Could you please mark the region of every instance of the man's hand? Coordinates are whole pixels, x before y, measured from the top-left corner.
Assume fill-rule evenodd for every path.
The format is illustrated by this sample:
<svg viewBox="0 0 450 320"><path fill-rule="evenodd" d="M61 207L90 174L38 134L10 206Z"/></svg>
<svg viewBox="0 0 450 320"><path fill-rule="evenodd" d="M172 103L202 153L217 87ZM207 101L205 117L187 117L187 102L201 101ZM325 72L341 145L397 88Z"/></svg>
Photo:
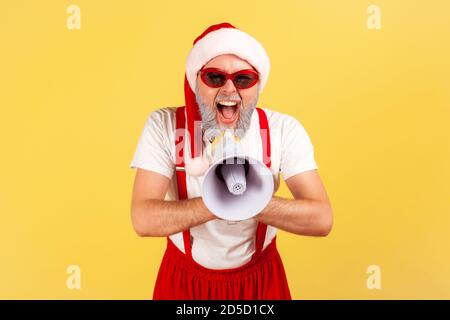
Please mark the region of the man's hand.
<svg viewBox="0 0 450 320"><path fill-rule="evenodd" d="M276 196L274 196L264 210L254 218L259 221L286 231L300 235L315 236L327 236L332 229L333 221L333 215L331 205L324 187L316 169L295 175L286 180L286 184L295 199L286 199Z"/></svg>
<svg viewBox="0 0 450 320"><path fill-rule="evenodd" d="M205 206L201 197L176 201L168 201L164 200L170 181L167 177L158 173L137 168L133 191L131 207L131 217L134 229L139 236L165 236L177 233L203 223L207 222L216 218Z"/></svg>

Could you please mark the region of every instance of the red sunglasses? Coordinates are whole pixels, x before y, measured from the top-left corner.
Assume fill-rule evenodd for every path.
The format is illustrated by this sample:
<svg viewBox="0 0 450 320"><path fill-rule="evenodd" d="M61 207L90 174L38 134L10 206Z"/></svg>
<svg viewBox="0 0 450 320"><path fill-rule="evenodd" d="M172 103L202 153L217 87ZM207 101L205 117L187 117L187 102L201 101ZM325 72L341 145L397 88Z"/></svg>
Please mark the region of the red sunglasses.
<svg viewBox="0 0 450 320"><path fill-rule="evenodd" d="M200 70L200 76L203 82L210 87L214 88L218 88L224 86L228 79L231 79L234 85L238 89L247 89L255 85L259 80L259 76L256 71L251 69L247 69L241 70L231 74L225 72L219 69L215 68L207 68Z"/></svg>

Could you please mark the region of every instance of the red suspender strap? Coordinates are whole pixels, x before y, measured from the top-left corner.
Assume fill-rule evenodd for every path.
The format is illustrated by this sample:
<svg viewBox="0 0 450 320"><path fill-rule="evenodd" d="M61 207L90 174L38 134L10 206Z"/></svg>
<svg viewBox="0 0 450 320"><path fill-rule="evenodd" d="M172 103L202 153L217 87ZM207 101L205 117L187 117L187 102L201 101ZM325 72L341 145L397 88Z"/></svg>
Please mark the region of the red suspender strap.
<svg viewBox="0 0 450 320"><path fill-rule="evenodd" d="M265 112L260 108L256 108L257 112L258 112L260 128L260 133L262 142L263 156L263 161L269 169L271 166L271 151L270 138L270 134L267 117Z"/></svg>
<svg viewBox="0 0 450 320"><path fill-rule="evenodd" d="M260 133L262 145L263 157L263 161L270 170L271 162L271 156L270 135L267 117L265 112L260 108L256 108L259 117ZM251 259L253 259L259 256L260 253L262 252L266 236L267 226L266 224L259 222L257 227L255 248L255 252Z"/></svg>
<svg viewBox="0 0 450 320"><path fill-rule="evenodd" d="M184 148L186 135L185 130L185 107L178 107L176 111L176 135L175 139L176 161L176 171L178 192L178 196L179 200L187 199L187 193L186 178L184 158ZM190 258L191 256L190 232L187 230L183 231L183 232L183 240L184 244L185 252Z"/></svg>
<svg viewBox="0 0 450 320"><path fill-rule="evenodd" d="M184 149L185 137L186 137L184 129L185 119L185 107L179 107L176 111L176 127L175 142L176 170L178 190L178 196L180 200L187 198L187 192L185 179L184 162Z"/></svg>

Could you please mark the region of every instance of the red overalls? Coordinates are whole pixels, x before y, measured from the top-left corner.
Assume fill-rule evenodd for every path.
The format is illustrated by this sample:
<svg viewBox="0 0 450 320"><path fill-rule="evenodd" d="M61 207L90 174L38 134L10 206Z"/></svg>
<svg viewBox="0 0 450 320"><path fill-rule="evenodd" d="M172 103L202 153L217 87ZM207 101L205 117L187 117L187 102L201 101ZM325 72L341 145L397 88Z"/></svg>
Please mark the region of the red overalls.
<svg viewBox="0 0 450 320"><path fill-rule="evenodd" d="M153 294L153 300L190 300L194 299L205 300L232 300L239 299L252 300L291 299L290 293L283 265L276 247L276 236L263 251L263 247L267 228L266 224L258 223L256 235L255 251L250 261L242 266L236 268L220 270L209 269L199 264L193 260L191 251L190 230L183 231L185 254L167 237L167 246L158 274ZM260 128L267 132L267 147L263 142L263 149L264 163L270 168L270 140L266 115L262 109L256 108L259 116ZM186 179L185 171L177 171L178 196L180 200L187 198ZM185 107L179 107L176 112L176 129L185 129ZM184 161L179 165L184 168Z"/></svg>

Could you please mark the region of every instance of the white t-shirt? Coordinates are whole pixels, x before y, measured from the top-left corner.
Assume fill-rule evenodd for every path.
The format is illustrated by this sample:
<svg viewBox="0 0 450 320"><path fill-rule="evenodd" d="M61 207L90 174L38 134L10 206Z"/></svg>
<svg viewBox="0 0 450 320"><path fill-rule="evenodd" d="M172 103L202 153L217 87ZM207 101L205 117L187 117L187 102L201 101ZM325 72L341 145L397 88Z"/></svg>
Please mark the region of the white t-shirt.
<svg viewBox="0 0 450 320"><path fill-rule="evenodd" d="M250 219L238 222L231 222L224 220L217 219L191 228L192 244L192 255L194 260L205 267L212 269L226 269L239 267L249 261L255 249L255 239L257 224L256 219ZM175 151L176 107L168 107L153 111L149 116L144 126L130 168L139 168L156 172L168 177L171 181L165 200L177 200L177 193L175 164ZM299 173L319 168L314 160L314 149L309 137L301 123L293 117L282 113L263 108L267 116L270 131L271 145L271 171L278 179L280 171L285 180ZM259 128L259 118L255 109L252 116L250 127L240 140L242 148L247 155L262 161L262 146ZM201 188L204 177L193 177L186 174L186 182L188 199L201 196ZM170 238L179 249L185 253L182 232L170 236ZM276 227L268 226L264 244L264 248L271 242L277 231ZM190 144L185 142L185 154L190 155ZM210 142L204 137L204 153L208 150L207 146Z"/></svg>

